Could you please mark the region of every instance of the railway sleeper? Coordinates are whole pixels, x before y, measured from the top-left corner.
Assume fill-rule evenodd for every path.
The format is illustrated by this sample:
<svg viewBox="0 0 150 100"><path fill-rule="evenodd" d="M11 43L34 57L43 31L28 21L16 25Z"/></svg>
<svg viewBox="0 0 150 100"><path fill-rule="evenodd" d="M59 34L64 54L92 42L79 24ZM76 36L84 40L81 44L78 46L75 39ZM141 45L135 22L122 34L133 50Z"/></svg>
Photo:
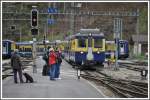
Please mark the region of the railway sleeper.
<svg viewBox="0 0 150 100"><path fill-rule="evenodd" d="M104 86L110 89L110 90L114 92L118 95L124 98L128 98L132 96L128 94L129 95L125 94L119 90L110 85L108 82L98 79L95 77L94 76L82 75L83 78L92 80L93 82L93 80L97 82L95 83L99 82L97 83L103 83L101 84L106 85Z"/></svg>
<svg viewBox="0 0 150 100"><path fill-rule="evenodd" d="M147 93L147 89L145 88L144 88L127 83L129 82L124 82L113 79L114 80L109 79L111 80L106 79L108 80L103 79L106 81L110 81L110 83L114 83L120 85L122 84L123 87L130 88L133 90L135 90L139 92L142 92Z"/></svg>
<svg viewBox="0 0 150 100"><path fill-rule="evenodd" d="M112 84L113 86L114 87L124 92L126 92L134 96L134 97L147 98L148 96L148 94L143 93L135 91L130 90L125 88L116 86Z"/></svg>

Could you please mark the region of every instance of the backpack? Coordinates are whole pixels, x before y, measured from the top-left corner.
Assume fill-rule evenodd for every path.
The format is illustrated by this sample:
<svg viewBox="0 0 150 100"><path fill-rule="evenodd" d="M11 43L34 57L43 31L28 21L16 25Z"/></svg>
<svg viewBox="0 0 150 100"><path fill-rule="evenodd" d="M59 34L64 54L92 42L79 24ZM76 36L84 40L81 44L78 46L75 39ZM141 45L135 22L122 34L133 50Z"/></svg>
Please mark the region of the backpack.
<svg viewBox="0 0 150 100"><path fill-rule="evenodd" d="M57 53L56 63L62 63L62 59L59 53Z"/></svg>

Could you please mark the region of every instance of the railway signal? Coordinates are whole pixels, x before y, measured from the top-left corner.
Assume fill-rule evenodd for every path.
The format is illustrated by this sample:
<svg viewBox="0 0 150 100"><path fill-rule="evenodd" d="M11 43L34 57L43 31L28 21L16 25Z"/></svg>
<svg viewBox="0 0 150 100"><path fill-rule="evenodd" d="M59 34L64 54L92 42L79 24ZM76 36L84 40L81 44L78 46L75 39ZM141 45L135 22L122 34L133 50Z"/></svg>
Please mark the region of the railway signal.
<svg viewBox="0 0 150 100"><path fill-rule="evenodd" d="M36 28L32 28L31 31L32 35L38 35L38 29Z"/></svg>
<svg viewBox="0 0 150 100"><path fill-rule="evenodd" d="M37 9L33 9L32 11L31 9L31 26L33 27L37 27L38 25L38 10Z"/></svg>
<svg viewBox="0 0 150 100"><path fill-rule="evenodd" d="M31 11L31 25L32 29L31 27L31 32L33 36L33 51L32 49L33 63L33 73L37 73L36 59L36 41L35 42L34 40L36 40L35 36L36 35L38 35L38 9L37 11L36 6L32 6L33 8Z"/></svg>

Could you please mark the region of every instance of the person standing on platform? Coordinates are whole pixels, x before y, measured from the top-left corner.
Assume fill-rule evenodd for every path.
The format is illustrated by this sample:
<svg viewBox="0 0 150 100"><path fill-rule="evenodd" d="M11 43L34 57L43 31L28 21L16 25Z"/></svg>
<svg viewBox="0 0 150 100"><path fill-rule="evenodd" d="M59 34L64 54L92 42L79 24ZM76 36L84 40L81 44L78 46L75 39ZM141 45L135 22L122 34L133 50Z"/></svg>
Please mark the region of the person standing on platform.
<svg viewBox="0 0 150 100"><path fill-rule="evenodd" d="M18 72L20 80L20 83L23 83L22 74L22 65L20 60L20 56L18 54L18 49L16 49L12 55L11 58L11 66L13 70L14 76L14 83L18 83L17 80L17 72Z"/></svg>
<svg viewBox="0 0 150 100"><path fill-rule="evenodd" d="M55 75L56 61L56 55L53 48L49 48L51 49L48 51L50 51L49 56L49 68L50 66L49 70L50 80L55 80Z"/></svg>
<svg viewBox="0 0 150 100"><path fill-rule="evenodd" d="M56 51L57 58L56 61L55 76L55 79L62 79L59 77L60 73L60 66L62 62L61 54L61 50L57 48Z"/></svg>
<svg viewBox="0 0 150 100"><path fill-rule="evenodd" d="M49 51L50 47L48 47L45 52L43 56L43 59L45 62L46 63L43 67L42 75L45 76L49 75Z"/></svg>

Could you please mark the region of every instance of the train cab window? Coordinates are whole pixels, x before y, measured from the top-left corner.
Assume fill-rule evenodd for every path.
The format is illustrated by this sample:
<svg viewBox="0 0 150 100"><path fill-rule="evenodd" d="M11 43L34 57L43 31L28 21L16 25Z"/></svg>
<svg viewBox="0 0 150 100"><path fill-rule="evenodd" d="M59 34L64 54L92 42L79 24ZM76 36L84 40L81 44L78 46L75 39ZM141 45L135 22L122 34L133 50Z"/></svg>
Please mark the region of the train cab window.
<svg viewBox="0 0 150 100"><path fill-rule="evenodd" d="M3 51L2 49L3 53L6 53L8 48L7 49L7 45L5 44L3 44Z"/></svg>
<svg viewBox="0 0 150 100"><path fill-rule="evenodd" d="M120 44L120 47L123 48L125 46L122 44Z"/></svg>
<svg viewBox="0 0 150 100"><path fill-rule="evenodd" d="M78 47L83 47L81 48L86 47L86 39L81 38L79 39L78 40Z"/></svg>
<svg viewBox="0 0 150 100"><path fill-rule="evenodd" d="M103 40L101 39L94 39L94 47L97 48L102 48L103 44Z"/></svg>

